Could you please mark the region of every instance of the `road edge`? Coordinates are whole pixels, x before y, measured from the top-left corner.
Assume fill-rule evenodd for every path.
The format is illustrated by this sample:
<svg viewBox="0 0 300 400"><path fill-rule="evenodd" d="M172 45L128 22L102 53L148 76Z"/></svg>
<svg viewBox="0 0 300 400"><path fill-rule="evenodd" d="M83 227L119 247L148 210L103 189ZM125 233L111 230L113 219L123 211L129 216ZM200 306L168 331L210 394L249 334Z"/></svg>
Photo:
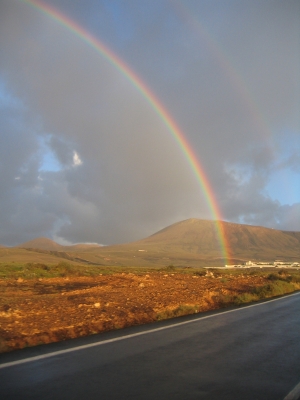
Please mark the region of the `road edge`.
<svg viewBox="0 0 300 400"><path fill-rule="evenodd" d="M138 332L110 339L103 340L83 345L39 355L9 362L4 363L0 364L0 369L6 368L31 362L37 361L55 356L98 346L131 338L148 334L189 324L203 320L226 314L243 310L247 308L251 308L260 306L264 304L281 300L284 298L300 295L300 290L295 293L290 294L253 304L246 305L241 307L223 311L216 313L204 316L200 316L187 321L183 321L175 323L161 327L149 329L141 332ZM288 397L283 400L297 400L297 397ZM300 384L293 389L291 393L299 386L300 390Z"/></svg>

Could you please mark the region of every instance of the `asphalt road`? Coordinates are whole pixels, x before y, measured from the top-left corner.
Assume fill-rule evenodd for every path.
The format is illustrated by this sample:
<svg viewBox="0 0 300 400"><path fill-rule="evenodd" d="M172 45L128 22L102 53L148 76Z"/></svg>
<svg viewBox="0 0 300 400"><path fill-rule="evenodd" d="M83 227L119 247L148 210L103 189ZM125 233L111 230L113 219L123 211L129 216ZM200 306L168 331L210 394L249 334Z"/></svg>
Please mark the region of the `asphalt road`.
<svg viewBox="0 0 300 400"><path fill-rule="evenodd" d="M0 399L28 399L32 400L61 399L170 399L174 400L205 399L282 400L300 381L300 293L254 306L219 312L210 313L127 329L61 343L48 345L0 355ZM28 361L30 357L35 357L35 360Z"/></svg>

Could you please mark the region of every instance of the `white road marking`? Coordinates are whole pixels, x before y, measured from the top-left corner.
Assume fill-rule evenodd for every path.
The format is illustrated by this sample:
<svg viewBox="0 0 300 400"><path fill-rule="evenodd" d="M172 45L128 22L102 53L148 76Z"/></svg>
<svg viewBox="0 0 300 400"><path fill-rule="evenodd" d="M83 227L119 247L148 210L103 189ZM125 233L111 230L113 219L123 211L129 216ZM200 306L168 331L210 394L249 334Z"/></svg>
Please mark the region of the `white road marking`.
<svg viewBox="0 0 300 400"><path fill-rule="evenodd" d="M300 399L300 382L299 384L295 386L293 390L283 399L285 400L296 400Z"/></svg>
<svg viewBox="0 0 300 400"><path fill-rule="evenodd" d="M300 291L283 297L272 299L266 302L256 304L252 304L244 307L226 311L206 316L204 316L187 321L175 323L167 326L152 329L146 330L148 331L139 332L115 338L92 343L71 348L57 351L50 353L14 361L0 364L0 369L9 367L40 360L52 357L59 355L94 347L131 338L169 329L176 327L185 325L197 322L201 320L212 318L229 313L241 311L245 309L259 306L264 305L267 303L278 301L288 297L296 296L300 294ZM294 398L288 398L288 400L294 400Z"/></svg>

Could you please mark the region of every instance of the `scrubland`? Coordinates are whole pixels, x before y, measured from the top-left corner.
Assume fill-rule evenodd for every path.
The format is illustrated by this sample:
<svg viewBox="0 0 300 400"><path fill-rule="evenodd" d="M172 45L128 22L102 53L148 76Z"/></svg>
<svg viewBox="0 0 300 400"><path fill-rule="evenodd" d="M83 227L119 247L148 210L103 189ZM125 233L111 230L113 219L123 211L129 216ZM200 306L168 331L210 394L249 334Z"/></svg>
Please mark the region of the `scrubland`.
<svg viewBox="0 0 300 400"><path fill-rule="evenodd" d="M73 338L184 315L198 313L224 307L236 306L300 290L300 270L234 270L175 267L171 265L163 268L99 267L73 264L66 262L51 265L40 263L4 263L0 265L0 351L3 352L30 346Z"/></svg>

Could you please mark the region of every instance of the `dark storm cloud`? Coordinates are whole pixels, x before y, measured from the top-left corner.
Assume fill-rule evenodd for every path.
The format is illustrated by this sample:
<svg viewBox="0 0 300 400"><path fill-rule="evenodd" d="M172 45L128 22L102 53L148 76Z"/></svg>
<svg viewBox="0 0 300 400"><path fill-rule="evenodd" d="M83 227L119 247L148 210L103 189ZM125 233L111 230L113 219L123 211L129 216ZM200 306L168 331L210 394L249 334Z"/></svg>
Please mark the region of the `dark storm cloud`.
<svg viewBox="0 0 300 400"><path fill-rule="evenodd" d="M27 4L17 1L3 0L0 6L0 60L1 182L0 243L13 244L43 235L75 242L117 243L141 238L175 221L190 217L212 218L203 194L182 151L155 111L130 82L98 53L68 30ZM274 1L241 3L237 1L182 2L187 12L200 23L219 49L218 54L178 11L178 1L64 2L51 2L108 44L144 79L179 124L205 170L225 219L286 229L300 229L299 212L300 194L293 205L282 204L268 194L267 185L279 170L292 171L299 176L299 40L299 3L295 1L278 2ZM47 153L56 161L56 171L47 166ZM291 139L294 146L285 145Z"/></svg>

